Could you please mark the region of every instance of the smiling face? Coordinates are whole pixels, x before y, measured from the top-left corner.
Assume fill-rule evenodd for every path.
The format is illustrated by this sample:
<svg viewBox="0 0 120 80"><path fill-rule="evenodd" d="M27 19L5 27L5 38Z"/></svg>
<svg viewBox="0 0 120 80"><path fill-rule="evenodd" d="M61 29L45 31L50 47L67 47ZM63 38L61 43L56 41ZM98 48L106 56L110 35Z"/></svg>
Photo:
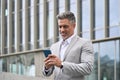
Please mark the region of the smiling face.
<svg viewBox="0 0 120 80"><path fill-rule="evenodd" d="M76 23L72 23L67 19L58 19L58 21L59 31L63 39L64 40L65 40L74 34L75 24Z"/></svg>

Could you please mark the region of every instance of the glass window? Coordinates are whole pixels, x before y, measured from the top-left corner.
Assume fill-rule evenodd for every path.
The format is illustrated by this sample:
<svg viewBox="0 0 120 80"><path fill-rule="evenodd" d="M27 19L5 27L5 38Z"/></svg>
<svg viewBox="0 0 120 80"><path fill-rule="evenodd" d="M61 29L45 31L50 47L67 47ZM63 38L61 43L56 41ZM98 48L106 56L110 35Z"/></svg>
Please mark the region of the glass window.
<svg viewBox="0 0 120 80"><path fill-rule="evenodd" d="M119 27L120 21L120 14L119 16L120 12L119 5L120 1L118 0L110 0L110 7L109 5L110 9L110 37L113 37L120 36L120 25Z"/></svg>
<svg viewBox="0 0 120 80"><path fill-rule="evenodd" d="M105 14L104 10L104 6L105 8L104 4L104 0L96 0L95 3L95 39L100 39L104 38L104 12Z"/></svg>
<svg viewBox="0 0 120 80"><path fill-rule="evenodd" d="M39 38L40 36L39 42L39 46L40 48L43 47L43 30L44 32L43 27L44 29L43 22L43 14L44 16L43 11L43 2L41 2L40 6L39 15L39 25L40 23L39 28ZM40 0L42 1L43 1L44 0Z"/></svg>
<svg viewBox="0 0 120 80"><path fill-rule="evenodd" d="M26 75L31 76L35 76L35 69L34 58L34 54L27 54L26 57Z"/></svg>
<svg viewBox="0 0 120 80"><path fill-rule="evenodd" d="M92 79L93 78L92 80L98 80L98 62L99 50L99 45L100 44L97 43L93 44L94 50L94 69L92 75L93 75Z"/></svg>
<svg viewBox="0 0 120 80"><path fill-rule="evenodd" d="M104 42L100 43L100 80L114 80L114 76L115 78L114 73L114 65L115 55L114 57L115 51L115 46L114 41L110 41L108 42Z"/></svg>
<svg viewBox="0 0 120 80"><path fill-rule="evenodd" d="M2 72L7 72L8 71L7 68L8 67L7 63L7 61L8 63L7 58L2 58Z"/></svg>
<svg viewBox="0 0 120 80"><path fill-rule="evenodd" d="M13 73L17 74L17 57L15 56L11 56L9 59L10 63L9 64L9 69L11 73Z"/></svg>
<svg viewBox="0 0 120 80"><path fill-rule="evenodd" d="M25 72L26 69L25 68L25 59L26 59L25 55L19 55L17 58L18 71L18 74L23 75L25 75L26 70Z"/></svg>
<svg viewBox="0 0 120 80"><path fill-rule="evenodd" d="M110 9L110 26L118 25L120 22L120 15L118 14L120 14L119 10L120 12L119 7L120 7L119 4L119 0L109 0L110 2L110 7L109 5Z"/></svg>
<svg viewBox="0 0 120 80"><path fill-rule="evenodd" d="M86 0L82 2L82 35L83 33L82 37L90 39L90 0ZM87 31L87 32L86 33L86 31ZM87 36L86 37L86 35L87 35Z"/></svg>
<svg viewBox="0 0 120 80"><path fill-rule="evenodd" d="M119 37L120 35L120 26L119 25L115 25L109 28L110 33L110 37Z"/></svg>
<svg viewBox="0 0 120 80"><path fill-rule="evenodd" d="M58 10L60 10L58 12L60 13L65 11L65 0L59 0L59 6Z"/></svg>
<svg viewBox="0 0 120 80"><path fill-rule="evenodd" d="M77 5L75 4L77 4L76 0L70 0L70 11L74 13L75 17L77 16ZM75 33L77 33L77 28L75 28Z"/></svg>
<svg viewBox="0 0 120 80"><path fill-rule="evenodd" d="M95 20L95 27L98 28L103 28L104 26L104 12L105 14L104 10L105 6L104 5L104 0L96 0L95 3L95 17L96 15Z"/></svg>
<svg viewBox="0 0 120 80"><path fill-rule="evenodd" d="M2 64L2 66L0 66L0 72L9 72L17 74L31 76L35 76L35 69L34 58L34 54L33 54L30 53L30 54L23 55L13 56L8 57L10 58L6 57L2 58L4 59L0 59L0 64Z"/></svg>
<svg viewBox="0 0 120 80"><path fill-rule="evenodd" d="M47 25L48 23L47 28L47 33L48 31L47 36L48 34L47 42L48 46L47 44L48 48L53 42L54 32L54 27L53 16L54 18L53 13L53 0L52 0L48 2L48 8L47 6L48 11L47 14L48 12L47 16L48 20L47 18L48 22Z"/></svg>
<svg viewBox="0 0 120 80"><path fill-rule="evenodd" d="M94 49L94 68L92 72L89 76L86 77L86 80L98 80L98 62L99 50L99 44L98 43L94 43L93 45Z"/></svg>
<svg viewBox="0 0 120 80"><path fill-rule="evenodd" d="M95 39L100 39L104 38L104 30L102 29L98 29L100 30L96 30L95 33Z"/></svg>

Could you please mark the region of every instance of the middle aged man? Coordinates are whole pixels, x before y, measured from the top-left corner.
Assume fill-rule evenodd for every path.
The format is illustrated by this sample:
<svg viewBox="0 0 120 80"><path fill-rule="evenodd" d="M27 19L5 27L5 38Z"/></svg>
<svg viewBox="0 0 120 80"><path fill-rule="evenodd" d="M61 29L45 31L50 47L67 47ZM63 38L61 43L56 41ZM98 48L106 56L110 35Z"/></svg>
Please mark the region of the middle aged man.
<svg viewBox="0 0 120 80"><path fill-rule="evenodd" d="M54 80L85 80L85 75L86 75L90 74L93 68L94 59L93 48L91 41L84 39L78 36L74 33L75 25L76 27L76 22L74 14L72 12L66 11L68 12L64 12L58 15L57 16L58 21L59 31L62 37L62 40L59 41L52 45L50 49L51 49L52 53L52 54L47 57L44 62L45 62L45 64L44 68L43 73L45 76L50 76L54 71Z"/></svg>

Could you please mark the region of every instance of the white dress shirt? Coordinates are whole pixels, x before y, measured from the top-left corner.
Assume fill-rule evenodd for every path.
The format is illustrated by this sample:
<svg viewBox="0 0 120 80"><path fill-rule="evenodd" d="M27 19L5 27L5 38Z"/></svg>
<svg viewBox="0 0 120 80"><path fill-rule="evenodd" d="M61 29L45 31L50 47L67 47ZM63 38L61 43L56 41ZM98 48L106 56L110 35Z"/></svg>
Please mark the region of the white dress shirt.
<svg viewBox="0 0 120 80"><path fill-rule="evenodd" d="M60 52L60 57L61 61L63 61L65 52L69 45L72 39L75 35L74 33L73 35L64 41L62 39L61 43Z"/></svg>

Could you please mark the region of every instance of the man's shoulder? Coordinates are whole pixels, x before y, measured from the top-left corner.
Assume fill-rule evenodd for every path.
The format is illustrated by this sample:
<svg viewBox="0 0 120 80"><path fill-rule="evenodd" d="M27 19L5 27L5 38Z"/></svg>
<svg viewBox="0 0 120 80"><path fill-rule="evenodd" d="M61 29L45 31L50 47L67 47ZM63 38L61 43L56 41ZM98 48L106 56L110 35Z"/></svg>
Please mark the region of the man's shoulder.
<svg viewBox="0 0 120 80"><path fill-rule="evenodd" d="M84 38L83 38L79 36L77 36L77 39L79 43L81 43L92 42L91 40Z"/></svg>
<svg viewBox="0 0 120 80"><path fill-rule="evenodd" d="M83 38L77 35L77 39L81 41L91 41L85 38Z"/></svg>

